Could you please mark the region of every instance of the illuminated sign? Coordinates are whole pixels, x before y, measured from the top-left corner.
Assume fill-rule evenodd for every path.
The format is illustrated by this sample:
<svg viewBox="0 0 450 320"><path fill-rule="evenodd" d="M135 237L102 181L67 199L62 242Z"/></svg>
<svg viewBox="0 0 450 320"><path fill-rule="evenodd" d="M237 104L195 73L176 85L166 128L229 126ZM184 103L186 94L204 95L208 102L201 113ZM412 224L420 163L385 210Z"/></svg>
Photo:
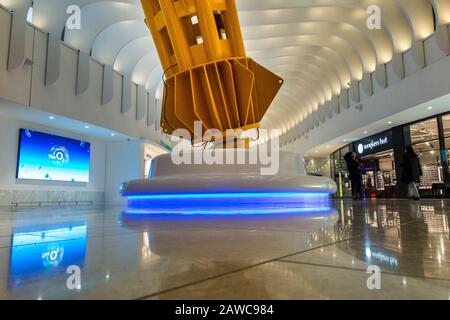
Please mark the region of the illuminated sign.
<svg viewBox="0 0 450 320"><path fill-rule="evenodd" d="M37 180L45 180L75 182L80 182L85 183L89 182L90 170L90 153L91 145L87 142L44 133L27 129L20 129L19 154L16 179Z"/></svg>
<svg viewBox="0 0 450 320"><path fill-rule="evenodd" d="M393 148L392 135L392 131L388 131L377 135L363 139L359 141L354 143L354 149L359 157L364 156L388 150Z"/></svg>

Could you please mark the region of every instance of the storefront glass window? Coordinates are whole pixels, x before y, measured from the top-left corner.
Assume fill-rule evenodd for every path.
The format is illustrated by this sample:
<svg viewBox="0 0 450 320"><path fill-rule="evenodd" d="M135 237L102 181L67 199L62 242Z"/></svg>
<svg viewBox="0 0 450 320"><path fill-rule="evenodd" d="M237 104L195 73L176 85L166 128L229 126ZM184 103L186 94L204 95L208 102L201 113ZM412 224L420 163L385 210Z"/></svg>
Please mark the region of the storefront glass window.
<svg viewBox="0 0 450 320"><path fill-rule="evenodd" d="M331 177L332 179L335 175L335 160L334 155L333 153L330 157L330 171Z"/></svg>
<svg viewBox="0 0 450 320"><path fill-rule="evenodd" d="M368 155L361 159L361 163L363 167L363 184L365 192L367 198L393 198L397 197L396 189L397 181L395 165L394 149L388 150Z"/></svg>
<svg viewBox="0 0 450 320"><path fill-rule="evenodd" d="M445 142L445 147L447 159L447 164L449 164L449 174L450 172L450 115L445 115L447 116L443 116L443 131Z"/></svg>
<svg viewBox="0 0 450 320"><path fill-rule="evenodd" d="M421 181L420 189L425 190L431 190L436 188L440 184L444 183L444 179L441 161L439 136L438 123L437 118L432 119L419 122L410 126L411 143L421 162L423 173Z"/></svg>
<svg viewBox="0 0 450 320"><path fill-rule="evenodd" d="M339 197L347 197L351 196L351 185L349 180L348 173L344 158L345 154L350 151L350 147L347 146L333 153L330 158L331 160L331 164L332 170L331 168L332 177L335 181L338 186L338 190L337 195Z"/></svg>

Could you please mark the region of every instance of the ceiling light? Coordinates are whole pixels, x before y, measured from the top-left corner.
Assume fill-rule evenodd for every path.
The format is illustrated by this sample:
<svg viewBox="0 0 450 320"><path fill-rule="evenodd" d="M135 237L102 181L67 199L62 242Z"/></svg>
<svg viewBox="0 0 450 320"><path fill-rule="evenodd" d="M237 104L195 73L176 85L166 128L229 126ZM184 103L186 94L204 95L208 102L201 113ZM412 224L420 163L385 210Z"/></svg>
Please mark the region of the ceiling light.
<svg viewBox="0 0 450 320"><path fill-rule="evenodd" d="M87 125L84 126L85 129L89 129L89 126Z"/></svg>
<svg viewBox="0 0 450 320"><path fill-rule="evenodd" d="M50 121L51 120L54 120L56 118L53 116L49 116Z"/></svg>
<svg viewBox="0 0 450 320"><path fill-rule="evenodd" d="M367 131L362 132L365 134L366 134L369 132Z"/></svg>
<svg viewBox="0 0 450 320"><path fill-rule="evenodd" d="M389 120L388 124L392 124L394 122L390 121Z"/></svg>
<svg viewBox="0 0 450 320"><path fill-rule="evenodd" d="M117 134L114 133L109 134L113 137Z"/></svg>
<svg viewBox="0 0 450 320"><path fill-rule="evenodd" d="M432 107L428 107L428 110L432 110L434 108Z"/></svg>

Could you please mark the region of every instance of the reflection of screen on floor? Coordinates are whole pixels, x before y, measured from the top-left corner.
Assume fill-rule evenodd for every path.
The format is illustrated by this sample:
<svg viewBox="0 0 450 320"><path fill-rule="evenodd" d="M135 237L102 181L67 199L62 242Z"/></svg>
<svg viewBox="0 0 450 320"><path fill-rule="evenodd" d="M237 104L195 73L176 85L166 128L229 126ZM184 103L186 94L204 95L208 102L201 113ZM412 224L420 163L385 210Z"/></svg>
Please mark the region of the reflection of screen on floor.
<svg viewBox="0 0 450 320"><path fill-rule="evenodd" d="M76 223L69 226L56 226L44 230L36 228L17 230L13 233L12 240L10 267L9 279L12 285L17 287L27 277L38 273L51 275L56 273L65 272L67 267L71 265L84 266L84 262L86 250L86 242L87 228L85 224L81 223Z"/></svg>
<svg viewBox="0 0 450 320"><path fill-rule="evenodd" d="M20 132L19 151L19 155L17 171L17 179L62 181L89 183L90 155L90 143L83 141L62 137L21 128Z"/></svg>

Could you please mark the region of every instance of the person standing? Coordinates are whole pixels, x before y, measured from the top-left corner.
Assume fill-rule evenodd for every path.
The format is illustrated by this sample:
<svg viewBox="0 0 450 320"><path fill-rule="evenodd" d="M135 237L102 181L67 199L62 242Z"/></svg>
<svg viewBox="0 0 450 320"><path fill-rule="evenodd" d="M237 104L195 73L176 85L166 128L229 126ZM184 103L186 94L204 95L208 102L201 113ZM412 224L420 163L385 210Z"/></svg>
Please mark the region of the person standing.
<svg viewBox="0 0 450 320"><path fill-rule="evenodd" d="M402 181L408 185L408 198L416 200L420 200L420 196L418 188L420 184L420 179L423 174L420 161L417 155L411 146L408 146L405 153L403 156L402 169L403 169L402 176Z"/></svg>
<svg viewBox="0 0 450 320"><path fill-rule="evenodd" d="M351 180L352 190L352 195L354 200L362 200L362 173L360 167L360 162L355 153L353 152L349 152L343 157L346 162L347 168L349 172L349 179Z"/></svg>

